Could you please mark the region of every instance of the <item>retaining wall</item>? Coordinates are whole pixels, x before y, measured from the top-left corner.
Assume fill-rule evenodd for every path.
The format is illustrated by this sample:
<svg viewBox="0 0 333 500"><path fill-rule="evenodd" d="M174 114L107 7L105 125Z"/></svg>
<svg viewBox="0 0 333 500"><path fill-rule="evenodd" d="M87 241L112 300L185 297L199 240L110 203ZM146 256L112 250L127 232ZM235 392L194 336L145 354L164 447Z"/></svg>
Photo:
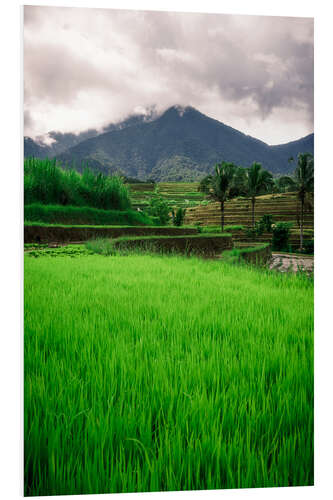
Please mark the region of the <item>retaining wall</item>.
<svg viewBox="0 0 333 500"><path fill-rule="evenodd" d="M156 251L174 252L184 254L195 254L207 256L213 256L220 253L225 250L233 248L233 241L231 235L225 235L203 236L202 235L192 236L186 236L164 237L126 238L121 238L113 241L114 246L119 249L140 248L145 248L149 250Z"/></svg>
<svg viewBox="0 0 333 500"><path fill-rule="evenodd" d="M50 226L26 225L24 228L24 243L62 242L74 242L85 241L96 238L116 238L122 236L139 236L162 235L174 236L183 235L194 235L199 233L196 228L159 227L148 226L114 227L93 227L83 226L79 227L71 226Z"/></svg>

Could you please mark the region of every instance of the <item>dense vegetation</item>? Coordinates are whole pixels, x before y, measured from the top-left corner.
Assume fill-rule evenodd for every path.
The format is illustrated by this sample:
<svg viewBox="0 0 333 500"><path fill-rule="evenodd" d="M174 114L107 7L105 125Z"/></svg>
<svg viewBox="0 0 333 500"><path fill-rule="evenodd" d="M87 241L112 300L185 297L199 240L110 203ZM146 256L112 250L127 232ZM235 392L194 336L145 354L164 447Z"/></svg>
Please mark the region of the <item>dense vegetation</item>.
<svg viewBox="0 0 333 500"><path fill-rule="evenodd" d="M25 221L30 222L57 224L72 224L105 225L153 225L157 220L141 212L130 210L106 210L89 207L66 206L56 205L45 205L36 203L24 206L24 217Z"/></svg>
<svg viewBox="0 0 333 500"><path fill-rule="evenodd" d="M75 169L62 169L55 160L32 158L26 158L24 161L24 200L25 204L41 203L42 204L85 206L108 210L112 209L125 210L130 208L130 201L128 191L120 178L116 176L109 176L101 174L95 174L86 168L81 175Z"/></svg>
<svg viewBox="0 0 333 500"><path fill-rule="evenodd" d="M25 337L24 342L25 370L25 495L70 494L304 485L313 485L313 282L300 275L286 275L225 264L191 258L147 256L113 257L81 255L74 259L69 256L34 258L25 257Z"/></svg>

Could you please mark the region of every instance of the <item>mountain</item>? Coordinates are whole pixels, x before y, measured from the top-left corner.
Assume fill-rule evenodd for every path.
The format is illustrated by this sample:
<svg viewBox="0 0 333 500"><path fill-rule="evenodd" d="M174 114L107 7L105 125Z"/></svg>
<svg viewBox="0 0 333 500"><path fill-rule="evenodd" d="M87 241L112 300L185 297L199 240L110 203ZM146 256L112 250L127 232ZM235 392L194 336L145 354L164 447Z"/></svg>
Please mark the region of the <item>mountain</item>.
<svg viewBox="0 0 333 500"><path fill-rule="evenodd" d="M157 117L153 117L149 120L139 119L132 121L126 126L117 126L103 133L80 142L62 153L55 155L58 159L67 164L74 162L80 170L82 163L88 164L92 169L106 173L121 172L125 175L141 179L152 178L158 181L184 180L189 181L199 179L211 171L214 165L222 160L231 161L244 167L250 166L253 161L257 161L274 174L289 174L295 167L287 162L290 156L296 157L298 152L313 152L313 133L302 139L278 146L270 146L259 140L244 134L235 129L209 117L190 107L173 106Z"/></svg>
<svg viewBox="0 0 333 500"><path fill-rule="evenodd" d="M107 125L100 131L96 129L89 129L77 134L73 133L64 133L57 131L50 131L43 136L38 136L35 141L29 137L24 137L24 157L32 156L42 158L47 157L51 158L57 156L71 148L88 139L104 133L116 130L121 130L127 127L151 121L157 117L155 108L152 107L140 113L134 113L123 120L115 123L111 123Z"/></svg>
<svg viewBox="0 0 333 500"><path fill-rule="evenodd" d="M24 157L28 157L32 156L38 158L43 158L49 155L50 153L50 148L47 146L39 143L35 141L29 137L24 137Z"/></svg>
<svg viewBox="0 0 333 500"><path fill-rule="evenodd" d="M298 153L303 152L308 152L314 154L314 134L312 133L305 137L295 141L280 145L272 146L270 148L285 160L287 157L287 160L292 157L296 160Z"/></svg>

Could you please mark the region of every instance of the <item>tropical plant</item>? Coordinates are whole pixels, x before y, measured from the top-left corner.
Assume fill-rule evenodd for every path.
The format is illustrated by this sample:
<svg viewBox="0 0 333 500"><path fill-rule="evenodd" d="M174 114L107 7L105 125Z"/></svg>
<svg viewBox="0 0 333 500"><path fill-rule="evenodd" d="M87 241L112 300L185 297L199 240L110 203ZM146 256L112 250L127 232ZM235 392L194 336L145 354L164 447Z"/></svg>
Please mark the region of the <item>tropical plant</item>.
<svg viewBox="0 0 333 500"><path fill-rule="evenodd" d="M235 172L232 185L229 192L229 197L233 198L235 197L242 196L246 196L246 169L242 167L238 166L237 166L235 170Z"/></svg>
<svg viewBox="0 0 333 500"><path fill-rule="evenodd" d="M207 175L201 180L197 189L200 192L207 194L209 193L213 176L211 175Z"/></svg>
<svg viewBox="0 0 333 500"><path fill-rule="evenodd" d="M215 165L215 175L206 177L202 187L208 195L212 199L220 203L221 213L221 229L223 233L224 227L224 208L225 202L230 196L230 190L233 185L234 175L235 175L236 167L233 163L224 161Z"/></svg>
<svg viewBox="0 0 333 500"><path fill-rule="evenodd" d="M182 224L183 224L186 212L186 209L178 208L176 211L172 210L172 221L174 226L182 226Z"/></svg>
<svg viewBox="0 0 333 500"><path fill-rule="evenodd" d="M290 250L289 246L290 230L293 224L285 222L279 222L272 225L272 230L273 234L272 239L272 249L279 251L288 251Z"/></svg>
<svg viewBox="0 0 333 500"><path fill-rule="evenodd" d="M295 185L301 205L300 222L300 250L303 251L303 243L304 221L304 207L307 193L313 193L314 189L314 159L312 154L308 153L299 153L297 159L297 164L294 175Z"/></svg>
<svg viewBox="0 0 333 500"><path fill-rule="evenodd" d="M271 232L272 231L273 217L271 214L264 214L261 219L260 221L264 228L267 232Z"/></svg>
<svg viewBox="0 0 333 500"><path fill-rule="evenodd" d="M252 227L255 228L255 205L256 197L260 194L267 192L272 188L274 183L272 174L266 170L263 169L260 163L254 162L253 163L250 168L246 169L246 189L247 195L251 198L252 210Z"/></svg>
<svg viewBox="0 0 333 500"><path fill-rule="evenodd" d="M170 218L170 208L168 203L163 197L158 194L155 194L150 197L149 204L147 210L148 214L155 217L158 217L161 225L165 225L169 222ZM155 193L158 193L157 189Z"/></svg>
<svg viewBox="0 0 333 500"><path fill-rule="evenodd" d="M295 190L295 181L292 177L288 176L281 176L275 179L274 180L275 184L276 192L281 193L282 193Z"/></svg>

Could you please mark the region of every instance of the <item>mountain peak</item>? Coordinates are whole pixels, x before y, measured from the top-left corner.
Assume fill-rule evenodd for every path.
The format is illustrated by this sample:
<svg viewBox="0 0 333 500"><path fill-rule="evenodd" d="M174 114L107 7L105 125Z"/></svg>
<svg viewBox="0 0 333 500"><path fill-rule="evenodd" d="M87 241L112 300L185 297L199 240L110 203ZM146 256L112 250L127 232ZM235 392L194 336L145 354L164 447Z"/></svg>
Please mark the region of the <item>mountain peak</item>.
<svg viewBox="0 0 333 500"><path fill-rule="evenodd" d="M158 181L179 180L188 181L201 178L212 171L214 165L222 160L229 161L244 167L249 166L255 161L262 163L263 167L274 173L290 173L292 168L288 162L290 156L296 157L299 152L313 152L313 135L285 145L270 146L214 119L209 117L192 107L176 104L167 109L154 120L154 116L138 115L131 115L122 123L114 124L102 133L74 145L62 153L56 153L57 159L70 164L74 159L77 165L87 164L94 170L104 172L121 171L127 176L141 179L152 178ZM44 156L49 153L34 143L25 140L25 155Z"/></svg>
<svg viewBox="0 0 333 500"><path fill-rule="evenodd" d="M177 104L170 107L164 112L162 116L165 115L172 114L176 114L181 117L185 116L183 115L185 114L192 111L196 111L195 108L194 108L190 106L185 106Z"/></svg>

